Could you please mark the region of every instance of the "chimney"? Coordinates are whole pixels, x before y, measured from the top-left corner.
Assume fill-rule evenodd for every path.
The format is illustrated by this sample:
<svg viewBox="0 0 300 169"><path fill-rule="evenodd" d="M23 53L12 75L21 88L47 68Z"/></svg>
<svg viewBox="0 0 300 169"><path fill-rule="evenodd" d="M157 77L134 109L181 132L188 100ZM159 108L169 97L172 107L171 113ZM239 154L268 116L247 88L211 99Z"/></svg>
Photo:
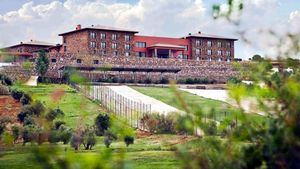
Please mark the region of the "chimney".
<svg viewBox="0 0 300 169"><path fill-rule="evenodd" d="M187 34L190 35L191 35L191 33Z"/></svg>
<svg viewBox="0 0 300 169"><path fill-rule="evenodd" d="M76 30L80 30L81 28L81 24L79 24L76 26Z"/></svg>
<svg viewBox="0 0 300 169"><path fill-rule="evenodd" d="M201 31L199 31L198 34L201 34Z"/></svg>
<svg viewBox="0 0 300 169"><path fill-rule="evenodd" d="M91 27L94 27L94 25L91 25Z"/></svg>
<svg viewBox="0 0 300 169"><path fill-rule="evenodd" d="M23 44L22 40L20 43L21 44Z"/></svg>

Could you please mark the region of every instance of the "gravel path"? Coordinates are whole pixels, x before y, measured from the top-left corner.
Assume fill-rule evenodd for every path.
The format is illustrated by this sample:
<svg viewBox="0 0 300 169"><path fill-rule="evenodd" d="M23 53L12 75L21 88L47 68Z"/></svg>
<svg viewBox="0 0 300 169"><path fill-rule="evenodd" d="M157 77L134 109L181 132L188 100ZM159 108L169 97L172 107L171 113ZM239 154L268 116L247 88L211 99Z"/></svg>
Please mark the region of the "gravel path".
<svg viewBox="0 0 300 169"><path fill-rule="evenodd" d="M151 104L151 112L153 113L166 114L174 112L180 112L179 110L175 108L160 101L148 96L141 93L127 86L107 86L111 89L121 95L135 101L140 102L147 104Z"/></svg>

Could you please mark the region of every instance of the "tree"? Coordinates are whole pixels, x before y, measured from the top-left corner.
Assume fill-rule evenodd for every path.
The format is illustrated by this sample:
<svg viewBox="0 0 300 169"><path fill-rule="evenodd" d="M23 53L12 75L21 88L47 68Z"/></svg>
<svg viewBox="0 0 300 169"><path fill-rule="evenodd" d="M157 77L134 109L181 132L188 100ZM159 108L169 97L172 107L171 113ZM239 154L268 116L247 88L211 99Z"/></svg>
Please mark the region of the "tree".
<svg viewBox="0 0 300 169"><path fill-rule="evenodd" d="M131 144L134 144L134 137L130 136L125 136L124 139L124 141L127 147Z"/></svg>
<svg viewBox="0 0 300 169"><path fill-rule="evenodd" d="M254 61L260 61L264 60L264 58L257 54L253 56L251 60Z"/></svg>
<svg viewBox="0 0 300 169"><path fill-rule="evenodd" d="M107 114L103 115L104 114L100 114L96 117L95 121L96 133L97 136L101 136L104 135L105 131L110 127L110 118Z"/></svg>
<svg viewBox="0 0 300 169"><path fill-rule="evenodd" d="M85 148L85 150L91 150L92 148L96 143L96 137L94 129L93 129L89 127L87 127L84 132L83 135L83 144Z"/></svg>
<svg viewBox="0 0 300 169"><path fill-rule="evenodd" d="M46 113L46 119L49 121L53 121L55 118L59 117L64 116L64 112L60 109L58 108L56 109L50 109L48 113L47 115Z"/></svg>
<svg viewBox="0 0 300 169"><path fill-rule="evenodd" d="M15 100L20 101L21 97L23 96L23 92L16 89L14 89L11 91L11 95Z"/></svg>
<svg viewBox="0 0 300 169"><path fill-rule="evenodd" d="M21 101L22 105L26 105L30 104L32 100L30 96L28 94L24 93L20 100L20 103Z"/></svg>
<svg viewBox="0 0 300 169"><path fill-rule="evenodd" d="M49 65L49 61L46 55L46 52L43 50L39 52L39 55L37 59L36 65L36 69L38 73L41 77L45 77L44 76L46 73L48 69Z"/></svg>
<svg viewBox="0 0 300 169"><path fill-rule="evenodd" d="M70 145L71 143L71 145L76 151L79 150L80 145L83 143L83 138L82 133L77 131L78 132L74 132L72 135Z"/></svg>
<svg viewBox="0 0 300 169"><path fill-rule="evenodd" d="M117 139L116 133L115 135L111 130L106 130L104 136L105 134L104 143L107 148L109 148L111 144L114 140L118 140Z"/></svg>

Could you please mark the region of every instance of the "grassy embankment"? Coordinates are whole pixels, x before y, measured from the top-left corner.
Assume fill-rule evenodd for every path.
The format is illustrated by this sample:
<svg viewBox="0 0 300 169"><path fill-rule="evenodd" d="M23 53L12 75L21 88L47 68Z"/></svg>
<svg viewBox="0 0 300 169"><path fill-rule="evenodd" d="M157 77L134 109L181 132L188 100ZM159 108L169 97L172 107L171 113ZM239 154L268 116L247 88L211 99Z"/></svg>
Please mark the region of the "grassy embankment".
<svg viewBox="0 0 300 169"><path fill-rule="evenodd" d="M265 118L260 115L252 114L245 114L245 116L243 116L239 110L228 104L220 101L204 98L184 91L178 90L178 94L182 97L185 103L186 104L187 104L189 109L193 111L198 109L202 109L203 111L204 116L210 118L208 114L211 114L212 111L216 113L213 114L213 118L218 121L223 121L225 117L228 120L233 120L237 118L239 120L243 120L246 116L248 120L255 122L261 123L264 119ZM154 98L174 107L180 110L184 110L182 102L180 102L178 98L175 94L174 92L175 91L170 88L148 87L131 87L134 89L144 94Z"/></svg>

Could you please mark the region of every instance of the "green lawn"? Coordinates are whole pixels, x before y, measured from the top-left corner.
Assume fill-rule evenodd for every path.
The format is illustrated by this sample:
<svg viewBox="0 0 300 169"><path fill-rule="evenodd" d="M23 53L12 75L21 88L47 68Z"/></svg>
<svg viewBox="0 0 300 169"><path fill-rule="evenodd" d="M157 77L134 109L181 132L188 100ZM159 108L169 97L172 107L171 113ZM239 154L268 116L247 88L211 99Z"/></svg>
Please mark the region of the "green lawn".
<svg viewBox="0 0 300 169"><path fill-rule="evenodd" d="M178 97L171 88L148 87L131 87L134 89L144 94L154 98L174 107L175 107L181 110L185 110L184 109L183 105L186 104L189 109L189 110L193 111L202 110L204 114L211 114L215 120L220 121L224 120L225 118L228 119L242 119L244 118L241 114L239 110L224 102L219 101L211 99L209 99L189 93L184 91L178 90L178 94L182 97L183 101L179 101ZM254 114L246 114L246 117L250 119L248 120L255 121L260 123L262 122L264 118L262 116ZM209 115L206 115L206 117L211 118ZM211 112L216 112L212 114L211 113Z"/></svg>
<svg viewBox="0 0 300 169"><path fill-rule="evenodd" d="M183 139L183 136L169 135L154 135L149 137L136 139L134 144L126 148L123 141L119 141L113 142L110 149L112 150L113 154L113 159L119 156L119 152L121 149L125 150L125 154L124 158L126 162L126 166L129 168L146 169L174 169L179 168L179 163L177 159L173 148L183 144L179 141ZM15 169L25 169L27 168L36 169L43 168L36 164L31 160L32 156L30 152L31 145L27 144L26 146L17 145L13 148L7 151L0 152L0 169L4 168ZM94 147L92 151L81 150L75 154L73 149L71 149L69 145L62 145L60 144L56 146L59 150L59 156L63 157L68 155L71 160L72 164L81 166L81 168L91 168L92 164L107 150L103 143L103 138L99 136L96 147ZM194 139L193 137L189 137L188 140ZM88 161L87 167L84 167Z"/></svg>
<svg viewBox="0 0 300 169"><path fill-rule="evenodd" d="M67 85L51 84L40 84L36 87L20 86L14 86L14 87L22 90L30 94L34 100L38 100L45 104L47 107L54 108L59 108L64 111L65 115L62 119L66 122L69 127L75 127L78 122L88 124L92 124L95 118L99 113L104 111L98 104L88 99L81 94L77 92L72 88Z"/></svg>

